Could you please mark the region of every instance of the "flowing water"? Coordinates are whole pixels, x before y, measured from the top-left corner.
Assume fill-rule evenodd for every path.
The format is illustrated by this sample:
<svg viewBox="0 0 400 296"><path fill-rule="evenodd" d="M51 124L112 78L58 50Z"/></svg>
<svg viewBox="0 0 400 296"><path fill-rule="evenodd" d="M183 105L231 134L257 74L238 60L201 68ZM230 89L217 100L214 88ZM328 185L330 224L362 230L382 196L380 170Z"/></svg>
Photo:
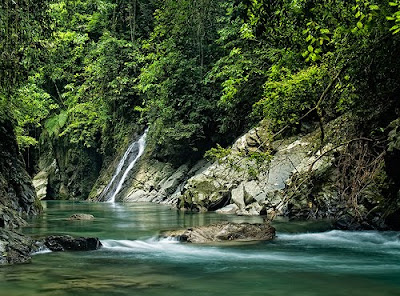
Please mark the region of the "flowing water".
<svg viewBox="0 0 400 296"><path fill-rule="evenodd" d="M144 152L146 136L147 136L148 129L147 128L143 135L136 141L132 142L132 143L125 152L118 165L110 181L103 191L100 195L99 199L105 201L111 202L115 202L115 198L120 191L129 173L143 153Z"/></svg>
<svg viewBox="0 0 400 296"><path fill-rule="evenodd" d="M224 216L213 213L192 214L180 212L160 205L150 204L128 204L61 202L46 202L44 216L33 219L23 232L36 236L52 234L69 234L77 236L98 236L105 246L99 250L87 252L42 253L34 255L31 264L18 265L0 268L0 295L42 295L194 295L272 295L328 296L346 295L375 296L400 295L400 234L396 232L362 232L324 231L325 224L289 223L284 222L276 223L278 238L274 241L243 244L192 245L164 239L157 239L157 233L161 230L210 224L218 221L249 222L261 222L259 217ZM92 221L67 221L67 217L78 212L91 213L97 218Z"/></svg>

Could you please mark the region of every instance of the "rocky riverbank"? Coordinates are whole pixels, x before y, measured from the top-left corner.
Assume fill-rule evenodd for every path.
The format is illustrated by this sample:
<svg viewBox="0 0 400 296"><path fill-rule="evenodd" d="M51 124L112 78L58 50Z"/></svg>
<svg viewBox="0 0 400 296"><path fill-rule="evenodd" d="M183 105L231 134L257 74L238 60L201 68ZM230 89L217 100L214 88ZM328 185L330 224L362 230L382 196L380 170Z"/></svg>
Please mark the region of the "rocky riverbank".
<svg viewBox="0 0 400 296"><path fill-rule="evenodd" d="M200 211L216 211L226 214L249 215L263 215L270 219L280 216L292 219L332 219L336 228L343 229L400 229L400 203L397 198L398 186L395 165L398 161L398 147L392 147L390 152L387 146L378 151L373 140L361 136L357 124L344 115L325 125L323 130L310 128L305 132L295 136L271 141L267 125L262 123L239 138L230 149L230 155L212 162L203 159L195 164L188 163L175 167L171 164L152 159L149 155L145 155L131 172L129 179L117 200L128 202L146 201L169 204L183 210ZM252 152L270 153L270 157L260 163L250 157ZM385 132L395 138L397 133L396 124L392 123ZM101 187L95 187L91 193L101 192Z"/></svg>

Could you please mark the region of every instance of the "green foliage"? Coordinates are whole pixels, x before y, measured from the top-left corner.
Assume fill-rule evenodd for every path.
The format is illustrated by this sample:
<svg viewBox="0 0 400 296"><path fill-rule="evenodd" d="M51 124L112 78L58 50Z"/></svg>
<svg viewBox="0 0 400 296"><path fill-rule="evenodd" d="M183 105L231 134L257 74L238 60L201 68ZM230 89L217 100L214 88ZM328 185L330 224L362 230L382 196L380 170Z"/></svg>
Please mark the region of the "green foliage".
<svg viewBox="0 0 400 296"><path fill-rule="evenodd" d="M306 62L312 61L315 62L321 60L321 55L324 50L324 46L331 41L330 37L331 33L329 29L325 28L321 28L321 26L313 21L307 22L307 28L302 33L307 36L305 40L308 44L307 48L302 54Z"/></svg>
<svg viewBox="0 0 400 296"><path fill-rule="evenodd" d="M69 109L68 113L72 120L70 120L68 125L58 136L64 136L68 135L69 141L72 143L81 144L87 148L94 147L98 147L98 141L101 134L102 130L105 125L105 120L108 118L102 114L101 110L98 109L96 105L89 103L80 103ZM55 120L54 125L51 126L55 132L56 135L58 135L59 128L62 128L60 124L60 116L63 114L61 113L57 116L55 116Z"/></svg>
<svg viewBox="0 0 400 296"><path fill-rule="evenodd" d="M394 12L389 16L387 16L387 19L394 22L394 24L390 29L391 32L392 30L392 34L398 34L396 33L400 32L400 1L391 1L393 2L389 2L389 5L396 8L396 11Z"/></svg>
<svg viewBox="0 0 400 296"><path fill-rule="evenodd" d="M224 164L228 167L238 172L245 172L250 179L257 179L262 173L266 171L272 158L271 150L263 151L258 149L255 151L238 151L231 148L223 148L218 144L209 150L205 153L204 157L210 161L215 162L215 161L220 164Z"/></svg>
<svg viewBox="0 0 400 296"><path fill-rule="evenodd" d="M284 73L280 81L269 81L264 84L264 98L254 105L254 116L260 119L264 118L268 118L272 121L274 129L279 129L286 125L294 125L298 123L300 117L316 105L323 91L327 84L328 77L327 70L322 67L312 66L293 74L289 71L285 69L278 69L272 68L270 75L276 77L275 71L279 71L280 73Z"/></svg>
<svg viewBox="0 0 400 296"><path fill-rule="evenodd" d="M144 104L146 108L141 109L152 128L149 134L149 143L157 157L178 162L183 161L193 154L200 156L210 144L210 138L215 131L213 119L217 113L215 108L216 96L212 86L204 83L204 76L210 68L215 60L215 54L219 52L215 43L218 27L213 20L224 12L218 2L209 0L195 1L180 0L176 1L169 0L163 2L161 9L157 10L155 17L155 28L149 39L144 43L143 47L146 51L145 64L140 74L137 88L144 96Z"/></svg>
<svg viewBox="0 0 400 296"><path fill-rule="evenodd" d="M227 158L230 154L231 156L232 150L229 148L224 148L217 144L217 146L212 148L205 153L205 158L211 161L217 161L220 163L222 162L224 158Z"/></svg>
<svg viewBox="0 0 400 296"><path fill-rule="evenodd" d="M45 121L45 129L51 138L65 137L71 143L102 150L101 145L114 145L111 138L120 138L115 135L106 135L104 131L113 129L109 126L126 125L136 122L138 114L133 109L141 103L135 90L135 79L139 74L141 66L140 39L148 35L152 22L151 18L153 1L120 1L116 3L110 0L92 0L88 1L80 0L68 1L60 0L51 3L49 11L50 16L53 20L52 27L53 33L51 37L46 40L49 50L47 64L37 70L37 76L41 77L40 81L35 86L38 93L46 94L46 100L53 103L43 109L48 113L40 117L39 123Z"/></svg>
<svg viewBox="0 0 400 296"><path fill-rule="evenodd" d="M388 145L387 150L390 152L392 152L396 150L400 150L400 119L396 119L389 124L388 129L389 127L388 140Z"/></svg>
<svg viewBox="0 0 400 296"><path fill-rule="evenodd" d="M21 0L17 1L11 0L4 0L0 5L0 92L9 95L28 76L29 72L33 67L37 66L45 51L44 48L43 39L48 35L48 17L46 11L49 1L35 0Z"/></svg>
<svg viewBox="0 0 400 296"><path fill-rule="evenodd" d="M398 36L400 20L400 5L398 1L359 0L315 1L308 0L256 1L168 0L164 1L146 0L57 0L50 3L41 1L6 1L0 8L0 66L1 72L0 115L14 117L17 126L16 130L21 147L34 145L42 129L54 140L60 138L79 147L88 147L110 154L123 137L119 134L130 130L140 122L150 125L149 144L154 156L177 163L201 156L217 143L221 145L207 153L208 157L229 158L229 151L222 148L230 145L235 138L258 121L267 118L275 131L285 126L298 127L299 121L329 120L347 111L360 117L385 109L399 107L394 98L400 89L398 55L400 51ZM268 163L268 154L246 155L252 164ZM52 34L45 34L51 28Z"/></svg>
<svg viewBox="0 0 400 296"><path fill-rule="evenodd" d="M58 136L65 125L67 121L68 117L68 113L66 111L62 111L58 114L56 114L49 118L45 121L44 127L49 135L51 137L55 136L58 137Z"/></svg>

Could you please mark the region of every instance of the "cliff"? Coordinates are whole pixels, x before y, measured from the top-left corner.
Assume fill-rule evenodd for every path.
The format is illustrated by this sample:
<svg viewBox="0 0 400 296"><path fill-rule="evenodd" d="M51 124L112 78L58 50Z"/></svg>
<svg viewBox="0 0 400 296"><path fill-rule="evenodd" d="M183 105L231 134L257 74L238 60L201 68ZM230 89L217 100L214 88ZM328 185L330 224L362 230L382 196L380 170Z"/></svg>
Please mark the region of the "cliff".
<svg viewBox="0 0 400 296"><path fill-rule="evenodd" d="M39 213L41 209L40 204L36 198L36 194L30 177L26 171L25 166L20 155L13 130L11 122L3 119L0 123L0 264L8 264L25 262L29 260L32 249L32 241L28 238L16 232L16 229L25 223L23 218L29 215L34 215Z"/></svg>

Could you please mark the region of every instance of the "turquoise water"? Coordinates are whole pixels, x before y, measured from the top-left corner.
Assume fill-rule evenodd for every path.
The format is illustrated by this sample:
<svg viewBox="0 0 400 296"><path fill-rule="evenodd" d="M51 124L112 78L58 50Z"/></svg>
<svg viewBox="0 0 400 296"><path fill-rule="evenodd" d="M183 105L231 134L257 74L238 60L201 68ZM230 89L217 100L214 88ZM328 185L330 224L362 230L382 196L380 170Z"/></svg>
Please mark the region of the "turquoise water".
<svg viewBox="0 0 400 296"><path fill-rule="evenodd" d="M276 223L278 237L275 241L246 244L203 246L179 243L169 240L158 240L156 236L160 230L181 228L227 220L237 222L261 222L260 217L248 217L226 216L213 213L192 214L180 212L156 204L127 204L60 202L46 202L44 215L31 221L24 232L36 236L52 234L69 234L77 236L98 236L105 245L101 250L86 252L43 253L34 255L32 263L0 268L0 295L183 295L298 295L302 296L327 295L400 295L400 232L367 232L322 231L325 224L289 223ZM69 221L65 219L74 213L91 213L97 218L93 221Z"/></svg>

